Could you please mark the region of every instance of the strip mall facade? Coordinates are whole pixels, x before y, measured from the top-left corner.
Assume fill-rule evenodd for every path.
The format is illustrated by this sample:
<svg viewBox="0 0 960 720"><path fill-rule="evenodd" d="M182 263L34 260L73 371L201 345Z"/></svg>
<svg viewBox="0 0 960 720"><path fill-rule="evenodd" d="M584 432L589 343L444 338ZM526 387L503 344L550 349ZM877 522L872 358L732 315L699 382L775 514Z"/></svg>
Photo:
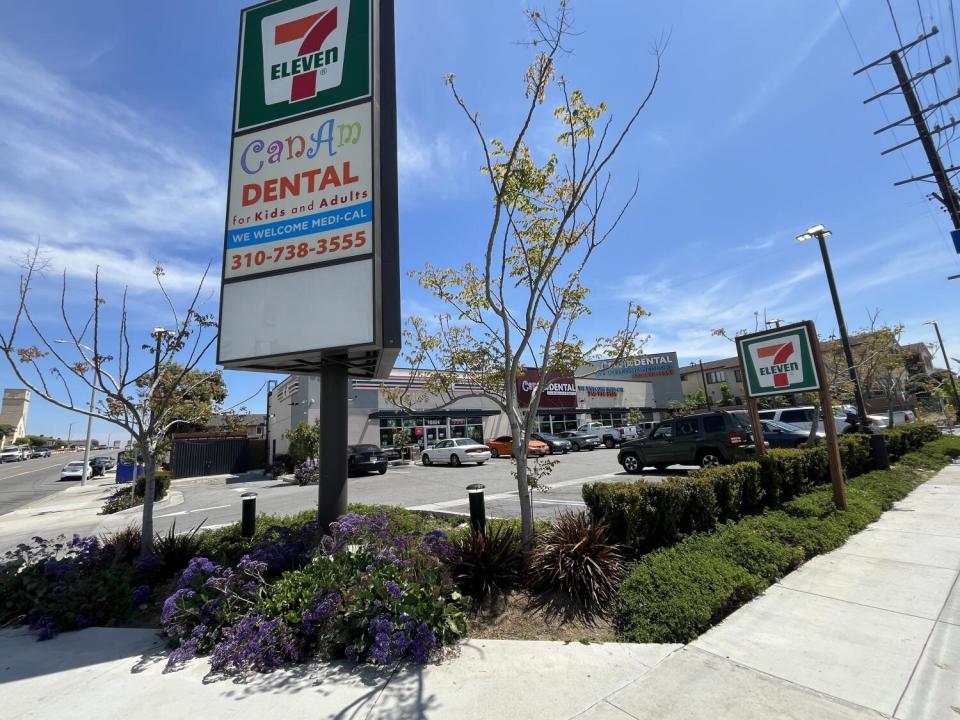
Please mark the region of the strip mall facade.
<svg viewBox="0 0 960 720"><path fill-rule="evenodd" d="M414 442L427 447L447 438L468 437L481 441L510 432L507 417L492 400L474 396L475 388L468 384L455 385L453 402L426 394L410 370L395 369L386 380L357 379L350 381L348 389L348 437L351 444L368 443L385 447L394 445L394 434L403 427ZM548 376L538 412L537 426L540 432L551 433L573 429L587 421L599 421L607 425L625 424L630 411L639 410L648 419L656 419L674 403L682 400L681 378L676 353L646 354L613 366L600 360L579 369L574 376ZM319 418L320 380L317 376L291 375L275 387L268 400L269 435L271 455L287 452L287 432L301 422L312 424ZM526 407L539 379L538 370L526 370L516 384L521 407ZM403 405L411 407L412 411L400 410L391 396L404 391Z"/></svg>

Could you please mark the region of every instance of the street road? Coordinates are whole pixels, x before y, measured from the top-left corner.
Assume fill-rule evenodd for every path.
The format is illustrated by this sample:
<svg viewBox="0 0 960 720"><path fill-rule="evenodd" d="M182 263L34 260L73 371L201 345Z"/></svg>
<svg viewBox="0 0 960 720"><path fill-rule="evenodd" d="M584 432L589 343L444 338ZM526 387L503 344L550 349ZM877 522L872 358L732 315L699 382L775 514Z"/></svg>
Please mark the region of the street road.
<svg viewBox="0 0 960 720"><path fill-rule="evenodd" d="M408 508L465 515L469 514L466 485L477 483L485 484L487 515L493 517L519 516L520 510L512 460L502 458L489 461L482 466L464 465L459 467L410 465L391 467L385 475L374 474L349 478L349 501L353 503L394 505ZM230 480L225 484L173 484L172 489L183 494L183 503L167 508L159 508L155 516L155 528L164 533L175 521L177 532L185 531L203 522L204 527L214 527L238 521L241 513L241 493L257 492L257 513L285 515L316 508L318 489L316 485L301 487L285 484L270 478L244 480ZM616 460L617 450L600 449L590 452L573 453L555 458L557 463L544 483L549 489L533 493L534 517L549 518L564 510L576 511L584 508L581 493L582 485L592 482L614 482L638 479L642 476L625 474ZM643 478L653 480L687 473L682 468L659 473L651 470ZM127 524L139 518L128 516L109 520L111 525L118 522Z"/></svg>
<svg viewBox="0 0 960 720"><path fill-rule="evenodd" d="M59 481L60 469L70 461L82 459L82 451L69 453L55 454L49 458L36 458L25 461L0 464L0 515L21 508L29 503L40 499L78 483L78 481Z"/></svg>

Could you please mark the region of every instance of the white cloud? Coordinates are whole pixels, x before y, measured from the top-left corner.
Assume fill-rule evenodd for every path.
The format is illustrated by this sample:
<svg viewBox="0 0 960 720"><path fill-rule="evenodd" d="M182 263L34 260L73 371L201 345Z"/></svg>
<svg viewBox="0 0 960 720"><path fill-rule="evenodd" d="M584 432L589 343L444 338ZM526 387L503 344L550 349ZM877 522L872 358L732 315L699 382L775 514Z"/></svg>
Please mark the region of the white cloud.
<svg viewBox="0 0 960 720"><path fill-rule="evenodd" d="M768 76L755 85L740 85L750 88L751 96L735 111L728 124L728 132L736 131L767 106L796 71L803 65L826 35L830 32L840 19L840 14L835 8L831 8L829 16L817 27L813 33L799 43L796 50L786 63L772 69ZM850 0L841 0L840 4L844 9Z"/></svg>
<svg viewBox="0 0 960 720"><path fill-rule="evenodd" d="M399 183L401 194L408 198L411 194L415 196L425 191L435 195L448 195L456 185L456 175L465 159L462 149L456 149L455 145L444 132L428 137L428 131L416 125L411 118L401 117L398 121L398 135L397 142Z"/></svg>
<svg viewBox="0 0 960 720"><path fill-rule="evenodd" d="M204 248L208 257L218 257L221 243L225 183L213 166L200 155L187 130L179 133L108 97L84 91L6 45L0 44L0 114L3 118L0 145L5 167L0 179L0 234L6 254L38 237L53 255L54 264L86 273L97 257L112 259L114 274L123 275L151 265L149 247L175 265L177 257Z"/></svg>

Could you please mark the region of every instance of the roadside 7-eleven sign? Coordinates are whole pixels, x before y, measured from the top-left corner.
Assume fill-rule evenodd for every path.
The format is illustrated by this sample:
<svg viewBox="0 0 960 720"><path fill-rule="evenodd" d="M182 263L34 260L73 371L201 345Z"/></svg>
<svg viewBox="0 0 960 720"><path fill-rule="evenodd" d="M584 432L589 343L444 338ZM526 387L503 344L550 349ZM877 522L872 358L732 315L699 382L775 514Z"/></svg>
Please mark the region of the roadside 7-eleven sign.
<svg viewBox="0 0 960 720"><path fill-rule="evenodd" d="M738 352L744 372L744 383L747 396L753 397L811 391L820 389L811 341L811 329L807 323L800 323L775 330L743 336L737 339Z"/></svg>

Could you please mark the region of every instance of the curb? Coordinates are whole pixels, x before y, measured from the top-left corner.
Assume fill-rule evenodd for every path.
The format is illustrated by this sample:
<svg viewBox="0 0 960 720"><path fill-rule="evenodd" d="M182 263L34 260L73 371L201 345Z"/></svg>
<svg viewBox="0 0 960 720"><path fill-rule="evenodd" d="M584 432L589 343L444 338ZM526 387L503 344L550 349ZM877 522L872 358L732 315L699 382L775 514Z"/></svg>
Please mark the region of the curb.
<svg viewBox="0 0 960 720"><path fill-rule="evenodd" d="M238 482L242 482L268 479L266 475L261 471L257 470L239 474L223 474L217 475L182 478L171 480L171 486L223 485L227 485L232 480Z"/></svg>
<svg viewBox="0 0 960 720"><path fill-rule="evenodd" d="M154 503L154 510L163 509L176 506L182 504L185 500L182 492L172 490L161 500ZM138 505L133 507L121 510L115 513L110 513L103 516L107 518L111 517L122 516L126 514L142 513L142 505Z"/></svg>

